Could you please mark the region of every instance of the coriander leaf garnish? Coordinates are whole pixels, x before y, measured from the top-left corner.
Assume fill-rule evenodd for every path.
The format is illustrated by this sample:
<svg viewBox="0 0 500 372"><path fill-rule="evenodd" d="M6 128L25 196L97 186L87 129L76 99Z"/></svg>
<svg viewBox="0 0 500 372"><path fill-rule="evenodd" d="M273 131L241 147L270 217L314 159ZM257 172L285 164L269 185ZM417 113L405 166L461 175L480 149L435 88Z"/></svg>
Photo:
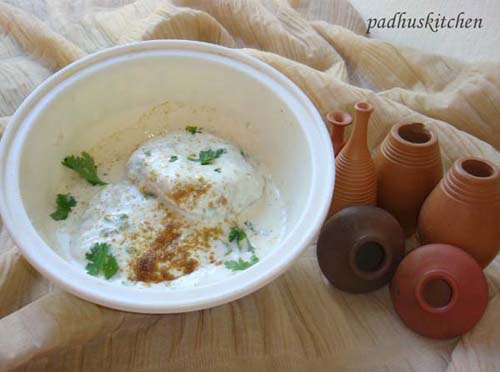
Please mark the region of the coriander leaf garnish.
<svg viewBox="0 0 500 372"><path fill-rule="evenodd" d="M73 170L79 174L83 178L93 185L106 185L106 183L99 178L97 174L97 168L95 164L94 160L87 152L82 152L81 157L72 155L64 158L61 164Z"/></svg>
<svg viewBox="0 0 500 372"><path fill-rule="evenodd" d="M178 160L178 156L174 155L169 158L169 162L176 162L174 161Z"/></svg>
<svg viewBox="0 0 500 372"><path fill-rule="evenodd" d="M186 131L187 131L193 135L198 133L202 133L201 128L202 127L192 126L186 126Z"/></svg>
<svg viewBox="0 0 500 372"><path fill-rule="evenodd" d="M71 211L72 207L76 206L77 202L76 202L75 198L69 194L57 194L56 201L57 207L56 211L49 215L51 218L57 221L61 220L65 220L68 216L70 211Z"/></svg>
<svg viewBox="0 0 500 372"><path fill-rule="evenodd" d="M214 171L220 173L221 173L221 168L215 168Z"/></svg>
<svg viewBox="0 0 500 372"><path fill-rule="evenodd" d="M236 226L231 228L228 238L229 242L232 242L236 240L237 245L239 246L240 242L247 238L246 233L241 229Z"/></svg>
<svg viewBox="0 0 500 372"><path fill-rule="evenodd" d="M189 160L199 162L203 165L213 164L213 162L223 154L226 153L226 149L222 148L220 148L215 151L211 149L205 150L200 151L198 157L199 158L196 158L192 155L188 157Z"/></svg>
<svg viewBox="0 0 500 372"><path fill-rule="evenodd" d="M87 273L94 276L97 276L102 273L106 279L110 279L118 270L118 264L114 256L110 252L109 254L110 246L106 243L97 243L92 246L90 251L86 253L85 258L90 261L86 267Z"/></svg>
<svg viewBox="0 0 500 372"><path fill-rule="evenodd" d="M245 231L237 226L235 226L231 228L228 238L229 242L237 241L236 242L237 245L240 250L242 249L241 243L242 241L246 241L247 245L247 250L253 253L255 250L255 248L250 242Z"/></svg>
<svg viewBox="0 0 500 372"><path fill-rule="evenodd" d="M259 261L259 258L254 254L253 254L248 262L239 258L238 261L233 260L229 261L225 261L224 264L226 268L231 270L234 271L244 270L250 267L255 264Z"/></svg>

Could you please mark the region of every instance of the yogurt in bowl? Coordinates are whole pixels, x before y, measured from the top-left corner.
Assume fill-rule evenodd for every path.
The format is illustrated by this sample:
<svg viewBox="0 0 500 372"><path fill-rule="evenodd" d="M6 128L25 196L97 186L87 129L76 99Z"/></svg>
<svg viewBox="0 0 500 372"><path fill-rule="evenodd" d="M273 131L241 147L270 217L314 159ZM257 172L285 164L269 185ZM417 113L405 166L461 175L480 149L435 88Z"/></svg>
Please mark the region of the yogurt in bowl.
<svg viewBox="0 0 500 372"><path fill-rule="evenodd" d="M75 201L67 217L59 221L56 230L58 237L58 253L69 262L93 275L102 274L117 285L132 285L140 287L187 288L213 283L230 277L233 272L245 270L256 263L281 241L286 224L286 210L277 188L268 172L237 146L205 131L202 127L186 126L187 130L160 132L139 146L133 153L121 152L112 159L101 153L100 149L112 147L114 142L122 140L120 135L105 139L89 152L101 158L100 174L113 175L114 183L95 186L81 178L74 179L61 187L59 194ZM113 267L109 272L95 272L92 254L96 249L105 250L107 256L114 260Z"/></svg>
<svg viewBox="0 0 500 372"><path fill-rule="evenodd" d="M0 209L5 223L25 257L44 275L75 295L103 305L123 310L152 313L182 312L206 308L234 300L260 288L284 271L312 240L319 229L327 212L333 189L334 161L328 134L320 116L306 96L284 76L268 66L238 51L202 43L183 41L151 41L113 48L87 57L61 70L35 90L14 115L2 139L0 150ZM57 207L56 221L50 216Z"/></svg>

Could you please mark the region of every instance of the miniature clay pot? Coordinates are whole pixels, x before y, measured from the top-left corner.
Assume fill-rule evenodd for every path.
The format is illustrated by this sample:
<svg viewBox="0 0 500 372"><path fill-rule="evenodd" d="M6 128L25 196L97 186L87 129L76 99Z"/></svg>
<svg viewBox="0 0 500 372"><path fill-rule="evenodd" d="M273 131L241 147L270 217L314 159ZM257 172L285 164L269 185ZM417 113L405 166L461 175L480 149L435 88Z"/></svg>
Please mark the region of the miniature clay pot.
<svg viewBox="0 0 500 372"><path fill-rule="evenodd" d="M335 156L336 157L345 144L344 137L344 129L348 126L352 124L352 117L349 113L340 111L333 111L326 114L327 121L331 124L332 128L330 134Z"/></svg>
<svg viewBox="0 0 500 372"><path fill-rule="evenodd" d="M388 211L396 218L403 228L407 237L413 234L416 230L418 214L424 201L443 176L443 171L438 140L436 134L423 124L419 123L402 123L392 127L379 149L374 160L377 173L377 198L378 206Z"/></svg>
<svg viewBox="0 0 500 372"><path fill-rule="evenodd" d="M488 289L486 280L481 268L474 259L461 249L450 245L440 244L430 244L416 249L403 259L396 272L391 283L391 296L395 310L406 325L417 333L427 337L442 339L456 337L468 331L481 319L487 306L488 298Z"/></svg>
<svg viewBox="0 0 500 372"><path fill-rule="evenodd" d="M389 282L404 254L404 234L399 224L388 212L373 206L356 206L343 209L328 220L321 230L317 245L317 255L320 268L327 279L336 287L344 291L355 293L368 292L379 288Z"/></svg>
<svg viewBox="0 0 500 372"><path fill-rule="evenodd" d="M334 194L329 212L329 216L346 207L357 205L375 205L377 194L376 188L377 184L375 168L367 143L367 128L370 116L373 110L373 106L365 102L360 102L355 105L356 112L354 125L349 139L347 143L336 158L336 172Z"/></svg>
<svg viewBox="0 0 500 372"><path fill-rule="evenodd" d="M500 248L500 172L494 164L486 160L478 158L463 158L456 161L438 185L431 193L424 203L419 216L418 229L421 240L424 244L431 243L442 243L451 244L461 248L475 258L482 268L486 267L497 254Z"/></svg>

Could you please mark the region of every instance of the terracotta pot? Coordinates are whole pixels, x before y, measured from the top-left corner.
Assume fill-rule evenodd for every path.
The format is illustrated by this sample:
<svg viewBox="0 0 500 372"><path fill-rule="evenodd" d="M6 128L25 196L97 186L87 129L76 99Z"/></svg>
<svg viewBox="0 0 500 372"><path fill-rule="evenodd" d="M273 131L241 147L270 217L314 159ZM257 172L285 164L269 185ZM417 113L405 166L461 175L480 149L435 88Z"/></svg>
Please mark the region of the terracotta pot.
<svg viewBox="0 0 500 372"><path fill-rule="evenodd" d="M375 205L377 196L376 191L376 175L375 168L367 143L367 128L370 115L373 110L373 106L365 102L360 102L355 105L356 112L354 126L349 139L345 146L336 158L336 173L334 194L329 212L329 216L346 207L357 205Z"/></svg>
<svg viewBox="0 0 500 372"><path fill-rule="evenodd" d="M445 243L454 245L463 249L476 259L483 268L487 266L497 254L500 248L500 173L497 167L489 161L478 158L463 158L456 161L442 180L425 201L419 216L418 228L422 243Z"/></svg>
<svg viewBox="0 0 500 372"><path fill-rule="evenodd" d="M331 139L334 150L335 157L336 157L345 144L344 137L344 129L348 126L352 124L352 117L349 113L340 111L333 111L328 113L326 117L328 122L331 124L332 128L330 135L331 135Z"/></svg>
<svg viewBox="0 0 500 372"><path fill-rule="evenodd" d="M424 336L441 339L456 337L470 330L482 317L486 308L488 300L488 289L486 280L481 268L474 259L462 250L454 246L442 244L431 244L415 249L401 262L391 283L391 295L395 310L407 326L416 332Z"/></svg>
<svg viewBox="0 0 500 372"><path fill-rule="evenodd" d="M436 134L421 123L402 123L392 127L379 149L374 159L377 173L377 197L378 206L388 211L396 218L403 228L407 237L413 234L416 230L418 213L425 199L441 179L443 174L439 145Z"/></svg>
<svg viewBox="0 0 500 372"><path fill-rule="evenodd" d="M355 206L344 209L329 219L321 230L317 245L317 255L320 268L328 280L336 287L344 291L355 293L368 292L379 288L389 282L397 266L404 254L404 237L403 232L397 221L387 212L379 208L371 206Z"/></svg>

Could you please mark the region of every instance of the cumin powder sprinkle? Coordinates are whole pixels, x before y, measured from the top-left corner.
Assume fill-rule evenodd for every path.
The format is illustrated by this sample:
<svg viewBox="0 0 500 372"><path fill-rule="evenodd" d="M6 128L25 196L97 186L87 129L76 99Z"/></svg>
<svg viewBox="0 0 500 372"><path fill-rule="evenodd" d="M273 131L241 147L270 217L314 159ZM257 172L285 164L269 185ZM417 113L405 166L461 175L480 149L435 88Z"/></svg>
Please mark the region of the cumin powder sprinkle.
<svg viewBox="0 0 500 372"><path fill-rule="evenodd" d="M197 229L188 229L187 223L176 220L170 220L166 225L164 229L148 247L136 257L131 260L130 264L132 275L131 280L138 280L144 282L155 283L174 280L184 275L189 274L196 270L200 264L196 256L203 253L208 254L210 263L214 261L212 252L210 252L211 245L211 241L219 239L223 232L221 226L211 227L205 227Z"/></svg>
<svg viewBox="0 0 500 372"><path fill-rule="evenodd" d="M176 185L175 189L171 191L165 196L171 199L177 203L175 204L181 205L186 203L190 201L194 204L198 203L199 198L207 193L211 187L211 186L204 178L200 177L197 182L193 183L181 184Z"/></svg>

